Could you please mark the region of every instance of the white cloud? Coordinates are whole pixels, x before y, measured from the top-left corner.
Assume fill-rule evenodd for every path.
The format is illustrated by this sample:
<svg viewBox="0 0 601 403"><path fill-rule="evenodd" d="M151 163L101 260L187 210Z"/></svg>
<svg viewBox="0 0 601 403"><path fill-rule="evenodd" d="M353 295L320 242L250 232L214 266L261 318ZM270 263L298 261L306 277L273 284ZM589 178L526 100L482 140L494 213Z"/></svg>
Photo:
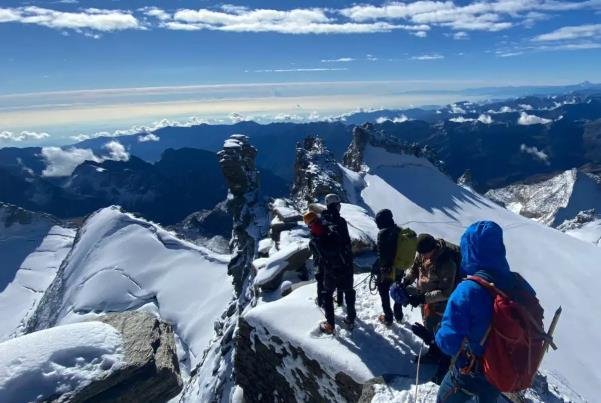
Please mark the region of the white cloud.
<svg viewBox="0 0 601 403"><path fill-rule="evenodd" d="M161 21L166 21L171 19L172 18L171 14L163 10L156 7L144 7L139 10L142 12L146 15L149 16L154 17Z"/></svg>
<svg viewBox="0 0 601 403"><path fill-rule="evenodd" d="M495 54L499 57L505 58L508 57L513 57L518 56L524 54L524 52L522 51L496 51Z"/></svg>
<svg viewBox="0 0 601 403"><path fill-rule="evenodd" d="M138 137L138 141L141 142L156 142L160 140L160 137L154 134L154 133L151 133L141 136Z"/></svg>
<svg viewBox="0 0 601 403"><path fill-rule="evenodd" d="M403 114L399 116L394 118L392 121L394 122L392 123L402 123L407 121L410 120L406 115Z"/></svg>
<svg viewBox="0 0 601 403"><path fill-rule="evenodd" d="M324 63L342 63L351 62L356 60L355 58L347 57L340 57L342 58L332 59L322 59L321 62Z"/></svg>
<svg viewBox="0 0 601 403"><path fill-rule="evenodd" d="M108 151L108 155L104 156L97 156L91 149L87 148L86 149L74 147L64 149L59 147L42 147L41 154L46 163L46 167L42 172L42 176L51 177L59 177L68 176L72 174L76 167L85 161L91 161L99 163L107 160L124 161L128 161L130 156L122 144L114 140L105 144L103 148Z"/></svg>
<svg viewBox="0 0 601 403"><path fill-rule="evenodd" d="M572 26L566 26L546 34L539 35L532 40L540 42L551 41L570 40L586 38L601 38L601 24L586 24L588 25Z"/></svg>
<svg viewBox="0 0 601 403"><path fill-rule="evenodd" d="M452 113L457 114L465 114L466 112L465 110L456 104L453 104L449 105L450 110L451 108Z"/></svg>
<svg viewBox="0 0 601 403"><path fill-rule="evenodd" d="M128 153L123 145L119 141L113 140L104 145L103 148L109 152L109 157L105 159L108 159L118 161L128 161L130 157L129 153Z"/></svg>
<svg viewBox="0 0 601 403"><path fill-rule="evenodd" d="M422 60L420 61L429 60L437 60L444 59L444 56L439 54L425 54L427 55L413 56L412 55L411 60Z"/></svg>
<svg viewBox="0 0 601 403"><path fill-rule="evenodd" d="M457 40L464 40L469 38L469 36L466 32L460 31L459 32L455 32L453 35L453 38Z"/></svg>
<svg viewBox="0 0 601 403"><path fill-rule="evenodd" d="M461 123L472 122L476 120L471 118L466 118L462 116L458 116L460 117L450 118L449 121L457 123Z"/></svg>
<svg viewBox="0 0 601 403"><path fill-rule="evenodd" d="M480 114L480 116L476 119L480 122L484 124L492 124L493 122L492 116L484 114Z"/></svg>
<svg viewBox="0 0 601 403"><path fill-rule="evenodd" d="M336 71L345 71L349 68L290 68L288 69L267 69L253 70L254 73L278 73L299 72L313 72Z"/></svg>
<svg viewBox="0 0 601 403"><path fill-rule="evenodd" d="M376 118L376 123L379 124L381 124L385 122L391 120L387 117L383 116Z"/></svg>
<svg viewBox="0 0 601 403"><path fill-rule="evenodd" d="M543 151L534 146L530 147L525 145L526 144L521 144L520 149L521 152L526 153L547 164L549 164L549 158L547 154Z"/></svg>
<svg viewBox="0 0 601 403"><path fill-rule="evenodd" d="M81 134L70 136L70 138L74 140L79 142L87 140L93 137L89 136L91 135L82 134L81 132Z"/></svg>
<svg viewBox="0 0 601 403"><path fill-rule="evenodd" d="M499 31L512 27L516 22L529 25L549 17L549 13L580 9L601 9L601 3L597 0L591 0L580 2L576 2L557 0L508 0L478 1L460 5L452 1L441 1L421 0L412 2L390 2L380 6L362 4L339 10L341 14L354 21L361 22L386 21L400 21L418 24L436 25L462 31L466 30Z"/></svg>
<svg viewBox="0 0 601 403"><path fill-rule="evenodd" d="M43 176L52 177L70 176L76 167L85 161L101 162L102 160L94 154L92 150L88 149L75 148L63 149L59 147L43 147L41 153L46 162L46 167L42 173Z"/></svg>
<svg viewBox="0 0 601 403"><path fill-rule="evenodd" d="M85 30L107 32L131 29L143 29L143 27L135 16L129 11L90 8L75 12L60 11L34 6L5 9L0 9L0 22L19 22L25 24L32 24L60 30L65 29L69 29L81 32L85 32Z"/></svg>
<svg viewBox="0 0 601 403"><path fill-rule="evenodd" d="M521 112L520 116L517 122L520 126L521 125L546 124L552 121L551 119L542 118L535 115L529 115L525 112Z"/></svg>
<svg viewBox="0 0 601 403"><path fill-rule="evenodd" d="M49 133L43 132L21 131L22 132L0 131L0 142L19 142L33 140L39 140L50 137Z"/></svg>
<svg viewBox="0 0 601 403"><path fill-rule="evenodd" d="M417 37L423 38L427 37L427 31L418 31L416 32L411 33L411 34Z"/></svg>
<svg viewBox="0 0 601 403"><path fill-rule="evenodd" d="M326 13L330 10L315 8L284 10L264 9L250 9L242 7L235 7L227 6L218 11L206 9L182 9L175 12L172 17L172 21L160 24L165 28L175 30L199 30L203 29L233 32L274 32L288 34L335 34L389 32L395 30L426 30L430 27L393 24L386 22L361 23L337 20Z"/></svg>

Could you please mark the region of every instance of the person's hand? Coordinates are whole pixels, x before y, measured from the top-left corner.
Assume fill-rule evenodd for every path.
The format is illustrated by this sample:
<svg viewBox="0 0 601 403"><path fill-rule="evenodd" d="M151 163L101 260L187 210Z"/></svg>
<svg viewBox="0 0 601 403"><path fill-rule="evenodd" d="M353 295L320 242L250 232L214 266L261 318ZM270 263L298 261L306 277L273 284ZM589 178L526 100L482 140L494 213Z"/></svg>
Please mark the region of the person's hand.
<svg viewBox="0 0 601 403"><path fill-rule="evenodd" d="M421 324L416 322L411 327L412 332L418 337L423 340L424 343L429 346L430 344L431 346L434 341L434 336L426 327Z"/></svg>
<svg viewBox="0 0 601 403"><path fill-rule="evenodd" d="M408 297L409 305L410 303L413 307L417 307L417 306L425 303L425 295L423 294L417 294L415 295L409 295Z"/></svg>

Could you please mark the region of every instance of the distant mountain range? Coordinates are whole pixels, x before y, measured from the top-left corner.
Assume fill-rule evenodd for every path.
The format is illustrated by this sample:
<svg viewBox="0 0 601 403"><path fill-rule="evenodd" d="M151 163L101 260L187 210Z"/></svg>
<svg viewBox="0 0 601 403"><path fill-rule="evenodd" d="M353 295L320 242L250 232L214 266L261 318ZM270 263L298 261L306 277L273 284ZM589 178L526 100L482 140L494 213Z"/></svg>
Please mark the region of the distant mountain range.
<svg viewBox="0 0 601 403"><path fill-rule="evenodd" d="M193 212L205 209L211 209L218 203L226 198L227 189L214 152L191 148L171 149L164 150L160 159L154 163L147 162L133 155L126 161L105 160L101 162L84 160L69 176L51 177L43 175L46 164L38 148L0 149L0 200L34 210L47 212L62 218L68 218L84 216L102 207L118 204L130 211L137 212L152 220L165 224L177 223ZM262 176L268 190L277 193L287 192L286 182L266 171Z"/></svg>
<svg viewBox="0 0 601 403"><path fill-rule="evenodd" d="M483 103L459 102L437 108L419 108L357 112L332 121L305 123L290 122L263 124L245 121L232 125L199 125L188 127L164 127L153 132L117 137L98 137L61 148L66 152L80 155L74 171L48 177L48 170L51 163L40 147L0 149L0 200L63 217L81 216L109 204L121 204L128 210L142 212L147 217L167 225L175 224L193 212L212 208L225 197L225 187L215 154L232 133L247 134L258 149L257 164L260 168L262 188L268 195L279 196L288 192L294 178L295 144L310 136L319 136L336 159L340 159L351 141L353 126L371 121L371 131L384 133L415 149L425 150L441 162L440 166L455 180L467 170L471 171L473 189L481 192L508 185L535 175L547 175L585 166L589 169L601 169L601 91L593 94L596 85L571 86L569 95L530 96ZM126 153L131 156L128 161L115 161L107 152L107 143L118 141Z"/></svg>

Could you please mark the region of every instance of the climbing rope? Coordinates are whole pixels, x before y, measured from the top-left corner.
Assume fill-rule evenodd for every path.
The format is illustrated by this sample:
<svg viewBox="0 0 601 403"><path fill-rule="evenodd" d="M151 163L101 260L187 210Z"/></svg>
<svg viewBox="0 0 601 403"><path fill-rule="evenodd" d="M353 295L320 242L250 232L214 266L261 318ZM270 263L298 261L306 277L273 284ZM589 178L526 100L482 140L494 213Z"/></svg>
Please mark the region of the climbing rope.
<svg viewBox="0 0 601 403"><path fill-rule="evenodd" d="M362 280L353 286L354 290L356 288L363 283L368 280L368 279L371 275L372 274L367 274Z"/></svg>
<svg viewBox="0 0 601 403"><path fill-rule="evenodd" d="M415 394L414 403L418 403L418 392L419 378L420 366L422 351L422 345L420 345L420 348L417 361L417 365L415 381Z"/></svg>
<svg viewBox="0 0 601 403"><path fill-rule="evenodd" d="M375 273L371 273L370 275L369 284L370 295L374 295L378 294L378 275Z"/></svg>

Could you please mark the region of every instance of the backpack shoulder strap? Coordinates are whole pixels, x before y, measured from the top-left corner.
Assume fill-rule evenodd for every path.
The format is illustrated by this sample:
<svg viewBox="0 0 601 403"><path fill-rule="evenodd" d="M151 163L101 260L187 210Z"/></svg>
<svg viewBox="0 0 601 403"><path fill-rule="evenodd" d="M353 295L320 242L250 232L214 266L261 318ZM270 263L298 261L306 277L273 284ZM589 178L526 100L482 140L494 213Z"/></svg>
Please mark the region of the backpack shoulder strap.
<svg viewBox="0 0 601 403"><path fill-rule="evenodd" d="M465 279L470 280L475 282L481 286L486 289L494 295L500 295L504 297L507 297L507 295L495 286L494 283L489 282L481 277L476 275L470 275Z"/></svg>

